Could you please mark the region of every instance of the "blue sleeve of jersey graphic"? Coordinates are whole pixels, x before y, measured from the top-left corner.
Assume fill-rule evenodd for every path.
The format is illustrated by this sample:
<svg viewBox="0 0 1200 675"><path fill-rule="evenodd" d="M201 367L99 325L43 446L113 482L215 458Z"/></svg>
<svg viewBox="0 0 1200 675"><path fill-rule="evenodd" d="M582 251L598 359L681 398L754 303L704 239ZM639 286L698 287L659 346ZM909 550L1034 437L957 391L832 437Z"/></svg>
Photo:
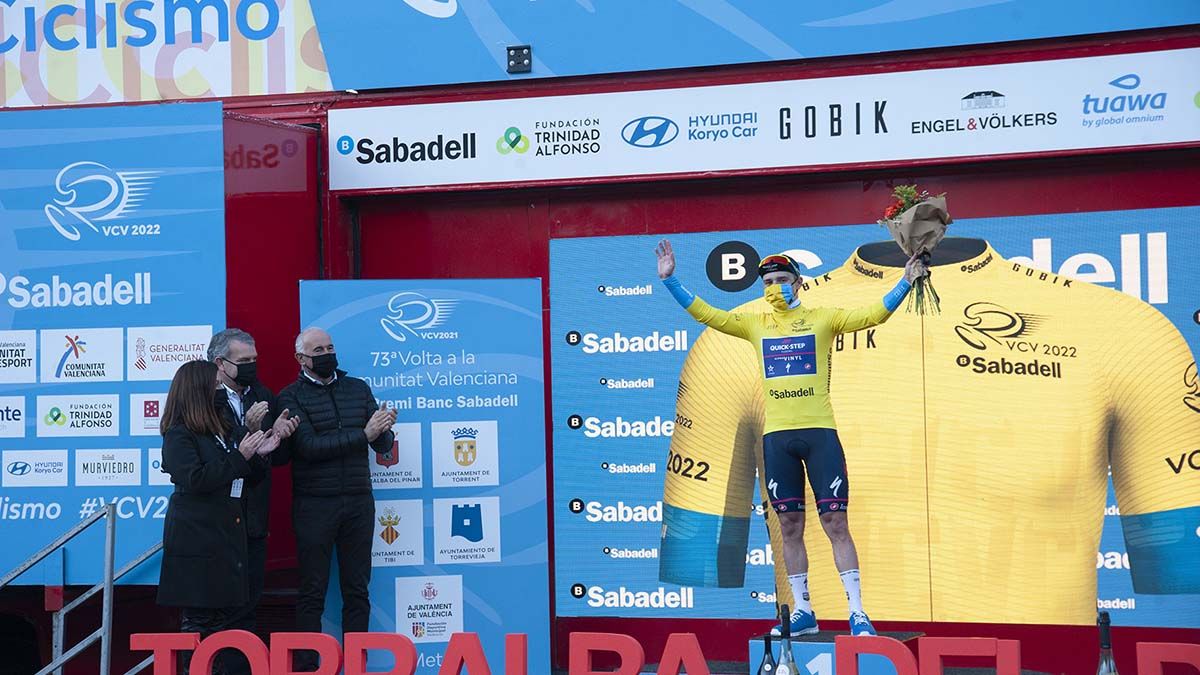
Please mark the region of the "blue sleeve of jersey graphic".
<svg viewBox="0 0 1200 675"><path fill-rule="evenodd" d="M1186 507L1167 511L1135 515L1122 515L1120 519L1126 543L1133 583L1135 592L1150 594L1187 594L1200 593L1200 507Z"/></svg>
<svg viewBox="0 0 1200 675"><path fill-rule="evenodd" d="M894 288L885 295L883 299L883 303L889 312L894 312L912 287L911 283L907 279L901 278Z"/></svg>
<svg viewBox="0 0 1200 675"><path fill-rule="evenodd" d="M671 275L662 281L674 299L685 309L689 307L695 299L695 295L684 287L677 277Z"/></svg>

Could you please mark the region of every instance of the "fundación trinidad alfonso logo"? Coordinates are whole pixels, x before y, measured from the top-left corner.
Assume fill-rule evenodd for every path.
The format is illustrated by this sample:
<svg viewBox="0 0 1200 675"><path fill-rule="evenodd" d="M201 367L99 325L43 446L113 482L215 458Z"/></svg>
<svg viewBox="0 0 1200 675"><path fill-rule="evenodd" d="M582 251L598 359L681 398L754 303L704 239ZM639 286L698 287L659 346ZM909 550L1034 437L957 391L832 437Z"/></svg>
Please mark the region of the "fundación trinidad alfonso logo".
<svg viewBox="0 0 1200 675"><path fill-rule="evenodd" d="M65 426L67 419L67 415L58 407L52 407L47 413L43 419L44 424L51 427L56 426Z"/></svg>
<svg viewBox="0 0 1200 675"><path fill-rule="evenodd" d="M476 440L479 433L477 429L466 427L454 429L451 432L454 439L454 459L460 466L467 467L475 463L477 457Z"/></svg>
<svg viewBox="0 0 1200 675"><path fill-rule="evenodd" d="M383 529L379 537L389 545L394 543L399 536L399 534L395 528L401 521L401 517L393 510L389 508L384 513L378 520Z"/></svg>
<svg viewBox="0 0 1200 675"><path fill-rule="evenodd" d="M387 307L387 315L380 320L381 326L396 341L405 342L411 337L432 338L457 337L457 334L449 335L431 331L445 324L456 308L458 301L447 299L432 299L416 292L400 292L390 298Z"/></svg>
<svg viewBox="0 0 1200 675"><path fill-rule="evenodd" d="M111 222L120 218L134 215L145 200L160 171L117 171L99 162L81 161L66 166L57 174L54 186L59 196L44 206L45 216L58 233L68 240L77 241L81 238L84 226L103 236L128 236L132 234L157 234L157 224L144 231L134 232L131 225L119 225Z"/></svg>
<svg viewBox="0 0 1200 675"><path fill-rule="evenodd" d="M69 360L73 358L75 361L79 361L84 353L86 353L86 342L77 335L73 336L65 335L66 349L60 359L55 372L55 378L62 378L65 367Z"/></svg>
<svg viewBox="0 0 1200 675"><path fill-rule="evenodd" d="M511 153L524 154L530 149L530 141L528 136L524 136L519 128L511 125L496 142L496 149L499 154L503 155L507 155Z"/></svg>

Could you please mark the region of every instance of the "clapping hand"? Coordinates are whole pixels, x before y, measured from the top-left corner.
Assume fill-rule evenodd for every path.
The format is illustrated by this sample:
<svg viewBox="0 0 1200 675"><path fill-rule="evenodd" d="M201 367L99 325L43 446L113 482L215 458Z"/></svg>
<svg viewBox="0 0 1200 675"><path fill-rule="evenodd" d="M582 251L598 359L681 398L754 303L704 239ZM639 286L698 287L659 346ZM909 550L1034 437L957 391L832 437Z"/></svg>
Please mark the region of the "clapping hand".
<svg viewBox="0 0 1200 675"><path fill-rule="evenodd" d="M279 444L279 439L273 434L258 431L249 434L244 438L238 448L239 451L245 459L249 460L255 455L264 456L275 450Z"/></svg>
<svg viewBox="0 0 1200 675"><path fill-rule="evenodd" d="M270 433L278 439L281 440L288 438L299 427L299 418L293 417L289 417L290 411L285 408L280 414L271 428Z"/></svg>
<svg viewBox="0 0 1200 675"><path fill-rule="evenodd" d="M246 412L244 418L244 423L247 429L252 432L261 430L262 423L269 409L269 404L264 401L259 401L251 406Z"/></svg>
<svg viewBox="0 0 1200 675"><path fill-rule="evenodd" d="M392 427L396 420L396 411L393 409L382 409L376 411L369 420L364 430L366 434L368 442L373 442L382 434Z"/></svg>

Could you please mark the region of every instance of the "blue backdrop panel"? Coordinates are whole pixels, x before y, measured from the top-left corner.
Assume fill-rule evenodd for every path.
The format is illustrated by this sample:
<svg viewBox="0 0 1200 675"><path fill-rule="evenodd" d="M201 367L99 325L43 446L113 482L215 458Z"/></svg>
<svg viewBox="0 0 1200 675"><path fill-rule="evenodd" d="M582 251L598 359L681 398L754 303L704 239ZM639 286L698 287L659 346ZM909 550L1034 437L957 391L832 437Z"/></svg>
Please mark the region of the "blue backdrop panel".
<svg viewBox="0 0 1200 675"><path fill-rule="evenodd" d="M659 236L558 239L551 242L551 274L556 574L557 614L572 616L766 618L774 611L774 571L761 514L751 515L746 578L743 588L683 588L659 581L659 545L662 532L661 502L670 434L651 424L674 420L676 389L683 360L703 329L684 312L657 279L653 249ZM1058 272L1071 257L1090 253L1081 273L1109 266L1115 280L1104 284L1149 302L1178 328L1195 354L1200 346L1200 293L1191 281L1198 272L1190 251L1196 247L1200 208L1182 208L959 220L950 229L951 236L986 238L1000 255ZM744 251L747 258L785 250L801 250L805 275L816 276L841 266L859 245L890 238L877 224L671 235L681 264L677 274L690 289L717 307L730 308L762 296L759 283L738 291L724 291L711 282L704 265L715 248ZM1200 607L1194 596L1135 594L1111 483L1097 563L1099 605L1112 611L1115 624L1157 626L1200 626ZM661 338L655 351L611 353L597 350L596 336L649 336L656 332ZM643 427L607 430L601 425L618 419ZM625 261L621 264L578 264L582 261ZM1179 471L1196 470L1184 462ZM1189 385L1180 379L1181 395Z"/></svg>
<svg viewBox="0 0 1200 675"><path fill-rule="evenodd" d="M117 566L160 540L170 480L158 470L158 416L173 373L182 362L201 355L213 330L222 329L225 315L224 190L221 104L213 103L0 113L0 448L4 453L0 510L0 570L8 570L105 503L115 501L120 519L117 541ZM95 583L102 574L103 526L99 524L70 544L66 552L23 576L18 583ZM157 583L157 562L152 560L124 582Z"/></svg>
<svg viewBox="0 0 1200 675"><path fill-rule="evenodd" d="M376 281L308 281L300 286L302 324L329 330L343 369L368 381L381 405L397 409L395 451L372 458L377 527L371 585L371 630L404 633L416 642L420 657L418 673L435 673L450 632L478 632L493 669L501 667L505 633L528 633L531 672L549 672L549 624L544 392L540 279ZM334 573L324 621L326 631L340 632L341 604ZM391 667L391 657L372 653L371 668Z"/></svg>

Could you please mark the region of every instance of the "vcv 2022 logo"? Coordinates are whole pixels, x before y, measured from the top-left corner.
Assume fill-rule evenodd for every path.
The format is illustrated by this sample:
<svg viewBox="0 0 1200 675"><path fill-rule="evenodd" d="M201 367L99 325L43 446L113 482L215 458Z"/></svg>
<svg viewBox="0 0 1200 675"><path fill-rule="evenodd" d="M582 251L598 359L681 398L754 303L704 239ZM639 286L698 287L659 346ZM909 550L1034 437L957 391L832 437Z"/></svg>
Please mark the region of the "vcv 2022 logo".
<svg viewBox="0 0 1200 675"><path fill-rule="evenodd" d="M85 227L106 237L139 236L155 236L160 234L160 225L144 223L134 224L113 222L119 219L135 215L148 196L159 171L116 171L101 163L81 160L66 166L56 175L55 188L59 196L44 206L44 212L49 222L60 235L71 241L79 241L83 235Z"/></svg>
<svg viewBox="0 0 1200 675"><path fill-rule="evenodd" d="M955 327L955 332L960 340L975 350L988 351L989 347L1007 349L1009 354L998 359L977 355L959 354L955 360L957 365L978 374L997 374L1062 379L1063 361L1058 359L1074 359L1078 357L1077 347L1044 341L1033 342L1028 339L1032 334L1039 332L1047 318L1039 315L1012 311L992 302L974 302L963 309L964 321Z"/></svg>
<svg viewBox="0 0 1200 675"><path fill-rule="evenodd" d="M432 299L416 292L400 292L390 297L387 307L387 315L380 320L381 327L397 342L407 342L411 337L432 340L458 339L457 331L436 330L445 324L455 311L459 300L447 299Z"/></svg>

